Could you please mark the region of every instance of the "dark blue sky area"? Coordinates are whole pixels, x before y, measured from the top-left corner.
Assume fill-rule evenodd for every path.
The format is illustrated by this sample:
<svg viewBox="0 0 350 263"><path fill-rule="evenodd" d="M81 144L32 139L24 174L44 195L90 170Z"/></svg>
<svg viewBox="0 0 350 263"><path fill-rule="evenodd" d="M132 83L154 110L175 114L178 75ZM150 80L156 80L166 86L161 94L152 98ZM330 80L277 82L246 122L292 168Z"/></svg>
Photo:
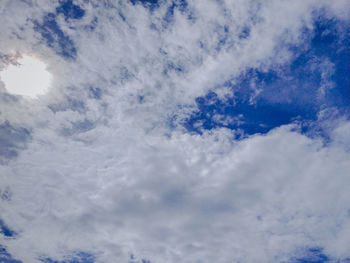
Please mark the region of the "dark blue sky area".
<svg viewBox="0 0 350 263"><path fill-rule="evenodd" d="M350 259L337 260L329 257L324 253L323 249L318 247L313 247L315 248L311 248L307 249L303 252L301 257L292 258L289 262L292 263L332 263L330 262L337 263L349 263Z"/></svg>
<svg viewBox="0 0 350 263"><path fill-rule="evenodd" d="M237 85L233 85L228 82L223 84L232 88L233 96L220 100L213 91L204 96L196 99L198 110L183 125L191 132L201 133L201 129L211 129L221 127L226 127L232 129L242 129L245 135L260 133L265 133L276 127L296 121L303 123L303 132L308 133L317 126L318 112L325 109L336 110L338 115L348 115L350 103L350 75L349 60L350 56L349 25L331 18L327 18L324 14L315 15L313 31L304 30L303 35L305 41L297 46L289 46L288 48L293 54L293 59L287 63L265 72L255 68L249 69L236 80ZM226 122L218 121L217 115L234 118L242 114L238 121ZM253 93L259 91L258 95L254 97Z"/></svg>
<svg viewBox="0 0 350 263"><path fill-rule="evenodd" d="M72 0L66 0L64 1L60 1L60 5L56 8L56 13L58 14L62 14L64 15L66 20L71 19L81 19L85 14L85 10L84 10L79 6L74 4Z"/></svg>

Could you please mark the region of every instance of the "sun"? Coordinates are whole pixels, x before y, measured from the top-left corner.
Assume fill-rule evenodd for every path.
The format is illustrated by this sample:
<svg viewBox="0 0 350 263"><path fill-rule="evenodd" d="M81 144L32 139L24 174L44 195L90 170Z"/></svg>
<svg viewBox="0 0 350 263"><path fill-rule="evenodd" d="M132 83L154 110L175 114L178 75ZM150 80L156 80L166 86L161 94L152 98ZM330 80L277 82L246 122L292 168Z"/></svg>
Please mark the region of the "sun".
<svg viewBox="0 0 350 263"><path fill-rule="evenodd" d="M0 71L0 79L4 82L6 90L11 94L20 95L31 98L36 98L39 96L44 94L48 91L51 84L52 77L50 73L47 71L45 63L34 57L26 55L24 55L13 64L8 65L3 71Z"/></svg>

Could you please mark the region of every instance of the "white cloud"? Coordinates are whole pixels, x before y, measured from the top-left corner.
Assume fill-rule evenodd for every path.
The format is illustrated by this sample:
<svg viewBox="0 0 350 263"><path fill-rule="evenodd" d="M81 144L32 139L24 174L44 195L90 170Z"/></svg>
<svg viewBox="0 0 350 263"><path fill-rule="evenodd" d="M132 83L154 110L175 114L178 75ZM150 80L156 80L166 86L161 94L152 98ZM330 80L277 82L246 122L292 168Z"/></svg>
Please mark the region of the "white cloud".
<svg viewBox="0 0 350 263"><path fill-rule="evenodd" d="M67 253L71 250L85 250L101 253L101 262L112 262L116 259L125 260L131 252L155 262L173 262L180 258L184 263L198 260L224 262L228 259L250 262L260 260L268 263L276 257L291 256L294 248L305 246L321 246L334 253L333 242L340 242L336 249L346 246L343 235L348 221L348 174L350 153L337 146L322 147L320 142L314 141L283 127L265 136L257 135L235 144L230 138L231 131L220 130L200 136L176 133L169 139L157 133L146 134L138 129L100 129L99 138L89 145L58 138L55 143L47 142L43 145L34 139L26 151L22 152L20 158L9 167L2 167L2 180L12 191L12 201L2 202L2 216L12 229L17 229L19 236L10 242L9 251L27 263L37 253L58 256L57 252ZM342 256L349 256L347 250L343 249Z"/></svg>

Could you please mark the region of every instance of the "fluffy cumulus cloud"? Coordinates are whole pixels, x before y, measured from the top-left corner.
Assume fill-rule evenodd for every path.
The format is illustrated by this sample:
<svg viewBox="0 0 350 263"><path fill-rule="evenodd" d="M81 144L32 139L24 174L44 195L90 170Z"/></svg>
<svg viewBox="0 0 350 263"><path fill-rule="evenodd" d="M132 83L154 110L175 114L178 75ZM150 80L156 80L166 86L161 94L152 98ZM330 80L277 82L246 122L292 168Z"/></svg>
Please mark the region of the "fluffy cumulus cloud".
<svg viewBox="0 0 350 263"><path fill-rule="evenodd" d="M348 1L295 0L237 1L187 0L160 1L38 0L1 0L0 5L0 72L24 55L34 56L44 62L52 76L49 92L34 99L12 94L6 88L6 83L0 81L0 261L32 263L107 262L144 263L185 262L350 262L350 161L349 20L350 6Z"/></svg>

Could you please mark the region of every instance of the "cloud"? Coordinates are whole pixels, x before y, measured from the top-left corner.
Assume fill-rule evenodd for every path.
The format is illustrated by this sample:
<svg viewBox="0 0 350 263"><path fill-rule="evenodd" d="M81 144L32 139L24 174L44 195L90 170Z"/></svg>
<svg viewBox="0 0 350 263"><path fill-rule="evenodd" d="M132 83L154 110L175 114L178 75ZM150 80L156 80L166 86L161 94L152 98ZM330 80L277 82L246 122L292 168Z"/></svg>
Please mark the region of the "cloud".
<svg viewBox="0 0 350 263"><path fill-rule="evenodd" d="M296 257L299 252L318 247L332 259L349 259L347 231L349 223L349 176L348 119L328 108L316 113L327 127L330 140L326 144L321 137L301 135L301 127L283 120L265 130L265 135L248 132L238 140L239 128L214 126L208 131L199 123L200 134L189 130L184 125L194 112L202 110L196 102L214 91L223 102L233 92L227 83L238 83L241 75L249 76L249 68L264 73L290 63L296 56L288 47L309 41L303 32L314 31L314 13L331 6L328 16L345 19L342 9L348 6L346 2L338 1L334 4L324 1L217 1L180 1L143 4L136 1L113 3L102 1L4 1L0 6L0 29L2 33L0 44L0 69L22 53L33 53L46 62L54 80L50 93L34 101L28 101L18 96L9 96L2 87L0 93L0 151L8 160L0 166L0 218L3 226L17 234L14 238L0 234L0 242L13 257L24 262L67 261L67 257L86 255L95 262L121 262L149 260L155 262L283 262ZM329 90L335 63L325 59L313 61L323 78L319 87L302 86L309 91ZM207 105L216 121L226 125L244 123L246 114L234 116L219 111L219 104L208 99ZM276 86L262 86L260 92L253 84L249 88L257 95L277 93ZM247 94L254 124L259 111L256 98ZM288 85L283 94L289 94Z"/></svg>
<svg viewBox="0 0 350 263"><path fill-rule="evenodd" d="M158 134L147 134L129 129L126 135L124 129L111 130L104 128L97 141L88 145L61 140L59 144L43 147L33 143L10 168L2 168L2 174L12 192L12 200L2 203L2 214L11 229L16 229L20 237L12 240L9 251L25 262L39 253L59 258L59 250L64 254L72 250L82 249L101 255L101 262L112 262L117 258L126 261L131 252L160 263L165 258L170 261L192 262L198 260L224 262L228 259L246 261L270 261L277 257L286 260L297 246L321 246L334 255L349 256L344 242L339 241L349 219L348 210L347 172L349 168L349 152L336 145L325 148L318 142L290 130L290 127L282 127L264 136L258 135L237 143L230 141L230 131L220 130L200 136L177 133L170 138L163 137ZM340 246L333 248L333 242L342 242L343 251Z"/></svg>
<svg viewBox="0 0 350 263"><path fill-rule="evenodd" d="M27 129L20 127L14 127L8 122L4 122L4 123L0 125L0 147L1 145L0 155L7 159L13 157L17 156L17 150L23 148L24 144L28 138L30 134L30 133Z"/></svg>

